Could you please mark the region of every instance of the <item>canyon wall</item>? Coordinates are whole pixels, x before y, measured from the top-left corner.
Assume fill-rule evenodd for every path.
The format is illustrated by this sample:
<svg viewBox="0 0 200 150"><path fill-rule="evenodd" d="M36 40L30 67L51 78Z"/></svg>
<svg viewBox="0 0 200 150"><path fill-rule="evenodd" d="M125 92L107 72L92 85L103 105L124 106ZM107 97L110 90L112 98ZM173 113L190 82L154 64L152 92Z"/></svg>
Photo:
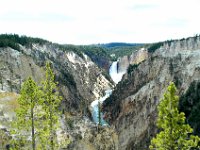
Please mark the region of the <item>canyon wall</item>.
<svg viewBox="0 0 200 150"><path fill-rule="evenodd" d="M0 48L0 130L8 134L11 128L11 123L15 114L14 110L17 106L16 100L19 94L22 83L31 75L35 81L40 84L43 79L44 81L45 73L45 62L50 61L53 67L53 71L55 75L55 79L58 83L58 89L61 96L62 94L63 100L60 108L62 111L62 116L59 116L60 120L61 129L58 130L58 139L69 138L70 144L70 149L75 149L81 145L76 141L79 141L86 144L82 146L87 150L88 147L94 147L91 149L105 149L110 150L110 147L115 147L116 144L109 142L115 134L114 132L104 132L109 129L104 129L99 133L94 123L89 119L90 117L88 106L90 106L91 102L103 96L106 89L110 89L113 85L103 74L101 69L84 53L79 54L73 51L60 49L56 44L48 43L40 44L32 43L31 46L24 46L20 45L20 51L9 47L4 48ZM93 133L98 137L93 137ZM102 143L106 140L108 142ZM95 138L97 142L94 142Z"/></svg>
<svg viewBox="0 0 200 150"><path fill-rule="evenodd" d="M104 102L103 109L105 113L105 117L112 127L116 129L119 137L119 149L124 150L139 150L148 149L149 144L151 139L157 132L156 124L157 112L157 106L163 95L170 81L174 81L178 89L178 93L179 95L185 92L193 80L200 80L200 38L198 37L188 38L188 39L166 42L158 49L154 53L150 53L147 59L141 63L130 73L125 75L123 79L117 86L110 97Z"/></svg>
<svg viewBox="0 0 200 150"><path fill-rule="evenodd" d="M124 56L120 58L119 57L118 66L118 72L125 72L127 69L130 63L131 64L137 64L141 62L147 58L148 56L148 54L147 49L143 48L134 52L129 56Z"/></svg>

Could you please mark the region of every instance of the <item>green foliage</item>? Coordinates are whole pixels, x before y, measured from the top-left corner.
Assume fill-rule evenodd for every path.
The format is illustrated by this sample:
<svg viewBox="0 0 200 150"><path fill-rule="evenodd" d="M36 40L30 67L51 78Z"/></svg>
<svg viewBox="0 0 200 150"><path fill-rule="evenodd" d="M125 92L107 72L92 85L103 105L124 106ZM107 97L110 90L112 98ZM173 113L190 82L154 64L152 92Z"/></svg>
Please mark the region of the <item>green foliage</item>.
<svg viewBox="0 0 200 150"><path fill-rule="evenodd" d="M43 82L41 87L37 86L37 85L32 78L28 78L24 83L21 90L21 94L18 100L19 106L17 110L16 109L16 114L17 118L13 123L13 129L12 133L14 138L12 140L11 144L13 150L24 149L30 149L32 144L32 149L36 149L40 150L45 149L51 149L51 150L59 148L62 145L69 143L69 139L67 137L62 141L60 141L61 145L59 145L57 139L56 131L58 128L58 119L60 112L58 108L62 99L58 94L56 90L57 83L54 82L54 75L52 69L51 71L50 63L46 63L46 78ZM29 138L31 135L31 141Z"/></svg>
<svg viewBox="0 0 200 150"><path fill-rule="evenodd" d="M143 48L141 47L145 45L136 45L134 46L121 46L117 47L107 48L106 51L111 57L112 61L116 61L119 57L128 56L130 55L137 50L141 48Z"/></svg>
<svg viewBox="0 0 200 150"><path fill-rule="evenodd" d="M95 46L80 46L80 49L81 47L83 51L90 56L91 55L100 56L104 57L109 58L109 56L106 52L106 49L101 47Z"/></svg>
<svg viewBox="0 0 200 150"><path fill-rule="evenodd" d="M106 48L105 48L98 46L91 45L89 46L80 46L81 51L83 51L86 55L90 57L92 61L96 63L98 66L98 67L102 68L102 73L106 78L107 79L110 81L111 81L111 79L108 73L108 70L110 63L109 63L111 59L112 59L108 53L107 54Z"/></svg>
<svg viewBox="0 0 200 150"><path fill-rule="evenodd" d="M0 47L10 47L16 50L20 51L19 43L20 44L24 46L31 46L32 43L37 43L41 45L42 44L46 43L48 41L38 38L33 38L25 36L20 36L16 34L1 34L0 37Z"/></svg>
<svg viewBox="0 0 200 150"><path fill-rule="evenodd" d="M16 111L16 120L13 124L15 131L13 131L17 137L15 141L14 140L15 145L17 145L22 146L18 142L22 141L22 136L23 138L24 144L28 144L28 142L27 138L31 135L32 149L35 149L36 145L35 144L35 132L38 132L37 127L37 122L39 118L39 113L35 114L39 101L40 97L39 93L39 88L32 78L30 76L24 83L22 86L21 93L20 97L17 100L17 101L19 105L18 109Z"/></svg>
<svg viewBox="0 0 200 150"><path fill-rule="evenodd" d="M181 42L189 40L191 38L192 38L196 41L200 36L200 35L196 34L195 36L186 38L179 39L167 40L162 42L154 43L149 45L148 52L153 53L154 52L162 46L163 46L164 43L169 45L170 47L172 43L175 42L180 41Z"/></svg>
<svg viewBox="0 0 200 150"><path fill-rule="evenodd" d="M10 138L6 132L4 130L0 129L0 148L1 150L5 149L7 144L9 143L7 142L11 139Z"/></svg>
<svg viewBox="0 0 200 150"><path fill-rule="evenodd" d="M161 101L158 107L158 116L157 125L160 129L161 127L161 132L156 135L156 137L151 140L151 144L149 148L153 150L153 149L160 150L188 150L197 146L200 139L198 136L188 135L193 131L191 127L187 124L185 124L185 115L183 112L179 113L178 106L179 98L176 94L176 88L174 83L171 83L167 89L167 90L164 95L164 97Z"/></svg>
<svg viewBox="0 0 200 150"><path fill-rule="evenodd" d="M108 48L121 47L125 47L128 46L126 47L131 46L135 46L144 45L140 43L131 43L117 42L111 42L113 43L99 44L97 45L99 46Z"/></svg>
<svg viewBox="0 0 200 150"><path fill-rule="evenodd" d="M177 88L180 88L182 84L183 80L182 82L182 78L179 78L181 77L177 74L175 74L174 77L173 81ZM183 112L185 111L180 111Z"/></svg>
<svg viewBox="0 0 200 150"><path fill-rule="evenodd" d="M106 52L106 48L95 46L91 45L89 46L80 46L81 50L87 55L91 58L92 61L96 63L99 67L104 68L105 65L109 65L107 64L111 59L110 55Z"/></svg>
<svg viewBox="0 0 200 150"><path fill-rule="evenodd" d="M69 87L73 86L74 87L76 88L76 82L74 81L74 77L70 74L68 70L65 70L61 68L60 70L61 74L62 75L56 76L56 80L61 83L63 83L63 84L68 86Z"/></svg>
<svg viewBox="0 0 200 150"><path fill-rule="evenodd" d="M199 135L200 135L200 82L195 81L193 82L192 82L185 94L183 94L180 98L179 106L179 110L185 113L187 120L187 121L191 126L194 130L194 134Z"/></svg>
<svg viewBox="0 0 200 150"><path fill-rule="evenodd" d="M0 39L0 47L10 47L16 50L20 51L20 48L18 44L12 41L10 41L7 39Z"/></svg>
<svg viewBox="0 0 200 150"><path fill-rule="evenodd" d="M78 55L82 58L83 58L82 48L81 50L80 46L71 45L71 44L66 45L62 45L56 44L60 47L58 48L64 51L72 51Z"/></svg>
<svg viewBox="0 0 200 150"><path fill-rule="evenodd" d="M98 46L104 48L107 53L111 58L112 61L115 61L120 57L131 55L133 52L145 46L144 44L134 43L122 43L118 42L116 43L112 43L102 44L98 44Z"/></svg>
<svg viewBox="0 0 200 150"><path fill-rule="evenodd" d="M155 43L149 46L151 47L148 48L148 52L153 53L154 52L162 46L163 46L163 42L157 42L159 43Z"/></svg>
<svg viewBox="0 0 200 150"><path fill-rule="evenodd" d="M48 41L40 38L35 38L24 36L20 36L16 34L1 34L0 37L0 47L10 47L16 50L20 51L20 47L19 44L27 47L31 47L33 43L38 43L36 44L42 45L48 43L52 43ZM63 51L72 51L79 55L79 56L83 58L83 55L80 48L79 47L79 46L70 45L66 45L54 44L55 48L58 48Z"/></svg>
<svg viewBox="0 0 200 150"><path fill-rule="evenodd" d="M31 145L28 143L30 141L27 141L27 137L25 137L21 135L16 137L14 138L16 139L12 139L11 142L11 148L9 149L14 150L26 150L25 146L27 145Z"/></svg>
<svg viewBox="0 0 200 150"><path fill-rule="evenodd" d="M58 114L61 112L58 110L58 106L60 105L62 99L58 94L56 91L57 82L56 84L54 81L54 75L50 65L50 63L46 63L46 78L44 82L43 83L43 93L44 91L43 103L42 107L45 112L44 121L45 119L45 127L42 134L44 135L42 141L43 141L49 144L46 145L50 145L50 149L53 150L57 145L56 136L56 130L58 127ZM47 139L49 140L46 140Z"/></svg>
<svg viewBox="0 0 200 150"><path fill-rule="evenodd" d="M127 70L128 74L129 74L139 66L139 64L130 64Z"/></svg>

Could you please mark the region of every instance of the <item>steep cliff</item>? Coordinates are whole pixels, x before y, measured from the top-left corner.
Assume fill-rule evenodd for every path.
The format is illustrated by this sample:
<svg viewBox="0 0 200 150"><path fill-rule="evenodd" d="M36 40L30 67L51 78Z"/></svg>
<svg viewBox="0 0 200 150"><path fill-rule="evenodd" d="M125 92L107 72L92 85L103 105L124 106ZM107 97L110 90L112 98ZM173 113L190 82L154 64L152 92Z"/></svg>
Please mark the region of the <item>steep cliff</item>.
<svg viewBox="0 0 200 150"><path fill-rule="evenodd" d="M27 47L20 45L20 51L13 49L9 47L5 48L0 48L0 73L1 79L0 86L3 91L19 92L21 84L28 76L32 76L39 83L44 76L44 67L45 61L51 61L53 64L54 68L53 68L56 75L56 79L59 83L59 88L65 100L66 104L72 108L79 108L82 101L89 105L90 102L102 95L104 90L109 87L112 86L108 80L102 75L100 70L95 63L92 62L90 58L86 55L82 53L82 57L70 50L66 51L61 50L56 45L49 43L42 45L33 43L31 47Z"/></svg>
<svg viewBox="0 0 200 150"><path fill-rule="evenodd" d="M87 141L88 144L93 146L94 148L100 146L101 148L101 140L105 140L111 137L113 133L105 132L98 133L94 123L89 118L89 112L88 107L91 103L93 101L104 95L104 90L112 88L112 84L103 74L101 69L85 53L63 46L46 41L41 43L29 41L27 45L23 43L10 40L12 44L7 44L7 46L0 46L0 131L5 131L6 134L9 133L11 121L15 115L14 111L16 107L18 107L16 100L20 91L21 85L25 79L26 79L31 75L39 85L44 78L45 74L44 66L46 61L51 61L56 80L58 83L59 93L64 97L60 108L63 114L60 118L61 129L58 132L58 138L67 137L69 137L71 144L71 149L76 149L77 145L76 140L80 141L79 137L81 137L82 141L86 141L84 134L86 132L92 141ZM108 149L113 146L108 141L105 145ZM98 144L93 142L95 138L99 139ZM66 118L66 122L64 122L66 113L71 117ZM98 137L94 137L91 133L95 133ZM19 36L16 38L22 40ZM69 128L74 125L73 129ZM25 38L26 40L30 40L29 38ZM103 135L107 135L105 139Z"/></svg>
<svg viewBox="0 0 200 150"><path fill-rule="evenodd" d="M141 62L147 58L148 56L148 54L147 49L143 48L142 48L138 50L133 52L132 54L128 56L124 56L120 58L119 57L118 66L118 70L119 72L123 72L127 70L127 69L130 64L137 64Z"/></svg>
<svg viewBox="0 0 200 150"><path fill-rule="evenodd" d="M107 52L106 53L106 49L102 47L96 46L83 46L81 47L85 54L86 54L90 57L92 61L96 63L99 67L107 71L109 70L109 67L111 63L110 60L111 59Z"/></svg>
<svg viewBox="0 0 200 150"><path fill-rule="evenodd" d="M121 82L118 84L110 98L109 98L104 102L103 109L105 113L105 117L118 133L119 139L119 149L124 150L140 150L147 149L151 138L154 136L157 131L155 124L157 113L156 108L158 103L170 81L174 81L178 88L180 94L184 93L192 82L200 79L200 40L199 36L186 39L167 42L162 43L161 47L154 52L149 54L148 59L147 59L134 68L132 72L126 74Z"/></svg>
<svg viewBox="0 0 200 150"><path fill-rule="evenodd" d="M82 134L78 133L74 133L75 136L73 137L77 137L79 138L75 138L73 142L69 145L68 149L73 150L111 150L118 150L118 138L116 132L112 129L107 127L99 128L99 131L97 131L97 128L93 125L86 123L83 124L83 123L78 122L80 129L85 129L83 133L82 131ZM76 123L77 125L77 122Z"/></svg>

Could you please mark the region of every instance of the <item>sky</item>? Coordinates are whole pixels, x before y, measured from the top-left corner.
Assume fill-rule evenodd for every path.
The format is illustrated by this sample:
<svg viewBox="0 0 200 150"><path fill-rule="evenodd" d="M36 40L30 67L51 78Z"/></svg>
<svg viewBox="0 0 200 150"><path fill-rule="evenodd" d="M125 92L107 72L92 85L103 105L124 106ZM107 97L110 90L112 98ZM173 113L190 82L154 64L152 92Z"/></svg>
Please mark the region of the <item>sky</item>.
<svg viewBox="0 0 200 150"><path fill-rule="evenodd" d="M200 33L200 21L199 17L200 11L200 0L123 0L0 0L1 7L0 10L0 34L9 33L42 38L54 42L62 44L92 44L114 42L141 43L149 43L192 36Z"/></svg>

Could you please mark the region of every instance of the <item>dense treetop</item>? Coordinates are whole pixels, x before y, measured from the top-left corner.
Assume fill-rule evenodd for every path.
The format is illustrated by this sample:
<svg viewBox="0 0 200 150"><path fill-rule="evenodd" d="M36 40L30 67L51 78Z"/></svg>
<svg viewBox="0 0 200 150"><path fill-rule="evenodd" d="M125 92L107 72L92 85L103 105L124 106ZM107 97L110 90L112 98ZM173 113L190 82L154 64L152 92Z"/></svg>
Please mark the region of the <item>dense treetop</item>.
<svg viewBox="0 0 200 150"><path fill-rule="evenodd" d="M200 139L198 136L190 135L191 134L193 130L189 125L185 123L185 115L183 112L179 112L178 107L179 98L177 94L177 90L174 83L170 83L169 87L168 85L167 91L164 94L164 98L163 98L158 106L158 116L157 123L158 129L159 127L161 131L156 135L156 137L151 140L151 144L149 148L152 150L156 149L157 150L189 150L192 148L197 148L199 143Z"/></svg>

